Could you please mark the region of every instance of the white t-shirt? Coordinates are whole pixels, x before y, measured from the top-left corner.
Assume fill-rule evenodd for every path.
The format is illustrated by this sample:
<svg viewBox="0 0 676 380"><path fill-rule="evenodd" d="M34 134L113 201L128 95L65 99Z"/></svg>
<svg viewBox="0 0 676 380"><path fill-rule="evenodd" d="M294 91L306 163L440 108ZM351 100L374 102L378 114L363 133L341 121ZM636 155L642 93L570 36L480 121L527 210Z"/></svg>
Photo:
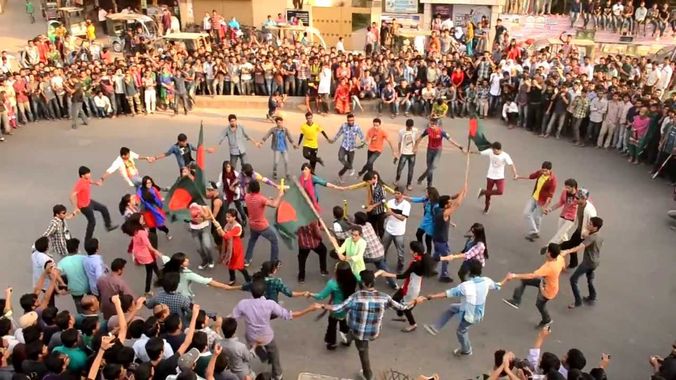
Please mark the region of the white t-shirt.
<svg viewBox="0 0 676 380"><path fill-rule="evenodd" d="M54 260L48 254L34 250L31 256L32 266L32 273L33 287L35 287L38 282L40 277L44 271L45 265L48 262ZM44 283L44 289L48 289L50 282L48 278L47 278Z"/></svg>
<svg viewBox="0 0 676 380"><path fill-rule="evenodd" d="M401 155L413 155L414 153L413 148L414 150L415 142L419 132L417 128L412 128L410 131L405 129L399 130L399 147Z"/></svg>
<svg viewBox="0 0 676 380"><path fill-rule="evenodd" d="M488 179L492 179L496 180L503 179L505 178L504 171L506 165L513 165L513 162L509 154L504 151L497 155L493 153L493 150L489 148L480 152L481 155L488 156L490 161L487 176Z"/></svg>
<svg viewBox="0 0 676 380"><path fill-rule="evenodd" d="M401 236L405 235L406 229L406 220L408 219L400 220L392 216L388 216L385 222L385 231L394 236ZM394 213L404 215L407 219L410 214L411 205L406 199L402 200L398 205L395 199L391 199L386 202L387 207L393 211Z"/></svg>
<svg viewBox="0 0 676 380"><path fill-rule="evenodd" d="M124 161L121 156L118 156L111 165L105 172L111 174L117 170L123 178L132 186L134 185L131 179L138 176L139 174L137 167L136 168L135 160L139 159L139 155L131 150L130 152L128 161Z"/></svg>
<svg viewBox="0 0 676 380"><path fill-rule="evenodd" d="M497 96L501 95L501 91L500 82L501 78L500 74L494 72L494 73L491 74L490 79L490 87L489 91L490 95Z"/></svg>

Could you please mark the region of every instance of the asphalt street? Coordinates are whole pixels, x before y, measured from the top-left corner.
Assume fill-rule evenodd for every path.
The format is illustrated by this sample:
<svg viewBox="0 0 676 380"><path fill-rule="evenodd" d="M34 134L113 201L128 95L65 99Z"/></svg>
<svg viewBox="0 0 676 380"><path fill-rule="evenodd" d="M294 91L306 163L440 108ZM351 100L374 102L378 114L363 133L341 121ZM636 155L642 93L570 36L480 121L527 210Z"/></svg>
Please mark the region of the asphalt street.
<svg viewBox="0 0 676 380"><path fill-rule="evenodd" d="M564 141L544 140L520 130L508 130L495 121L482 121L489 139L501 142L523 176L537 169L543 160L551 160L560 182L571 176L591 191L591 199L606 223L601 232L605 239L596 280L600 300L595 306L569 311L566 307L572 300L567 274L561 277L561 293L549 306L555 323L545 349L562 355L568 348L577 347L586 352L590 368L599 360L601 352L611 353L610 378L641 379L649 372L648 355L665 352L673 341L675 305L674 232L669 229L665 210L673 206L670 187L662 180L650 181L646 167L630 165L616 153L590 148L577 148ZM200 121L204 121L206 146L215 146L228 114L236 111L250 135L258 140L271 125L259 111L233 110L199 110L187 117L158 116L96 120L74 131L66 121L32 124L18 131L0 146L0 195L0 227L4 243L0 248L0 287L13 286L18 293L30 289L30 245L47 227L54 203L66 204L80 165L89 166L98 178L125 145L142 155L164 153L181 131L187 133L191 142L196 144ZM456 319L437 337L429 336L420 325L434 321L451 301L445 300L421 305L413 311L421 328L407 335L399 331L403 324L391 321L395 313L386 314L381 335L371 346L372 363L376 370L394 369L411 374L439 372L444 379L467 379L489 369L494 349L505 348L524 358L536 334L533 325L538 322L534 289L528 289L520 311L508 307L499 300L510 295L515 285L511 282L501 291L489 295L485 320L470 332L475 355L461 359L454 358ZM533 182L509 180L504 196L495 198L490 215L482 215L482 204L473 195L485 182L487 159L472 154L468 198L453 219L457 226L452 232L452 249L460 250L465 230L476 221L486 226L490 256L484 272L497 281L509 271L529 272L543 263L536 244L524 240L525 223L521 213L532 190ZM348 378L356 376L360 365L355 348L326 352L323 342L326 321L309 316L296 321L274 321L286 377L293 378L300 372L312 372ZM443 193L456 193L462 186L466 157L448 144L433 183ZM282 277L293 290L320 291L326 279L320 276L316 257L310 256L306 283L300 287L296 282L296 253L281 245ZM205 309L227 315L244 293L196 287L196 299ZM123 193L131 191L116 173L101 187L93 187L92 198L107 205L116 223L123 221L116 208ZM116 257L126 257L128 238L118 230L107 234L99 217L96 233L107 263ZM170 225L174 239L170 242L160 236L160 251L168 255L180 251L188 253L195 264L198 256L185 225ZM330 209L347 198L352 214L364 203L365 191L342 192L320 189L324 220L331 221ZM138 162L141 173L152 175L161 185L170 185L178 172L174 158L170 157L155 163ZM337 144L329 145L322 139L319 150L327 165L318 169L318 174L330 181L337 181ZM248 156L255 168L266 176L271 174L271 155L268 142L259 149L251 145ZM215 180L223 160L227 158L227 147L221 145L215 153L207 155L207 177ZM446 119L443 127L458 141L466 145L467 119ZM396 170L388 147L375 166L391 184ZM142 293L143 269L130 264L124 276L136 292ZM334 115L316 118L332 138L343 117ZM303 113L285 111L286 123L297 140ZM406 231L410 242L422 214L422 207L414 205ZM269 257L269 245L262 239L256 248L252 270ZM542 244L554 233L557 215L544 217ZM393 138L405 119L384 118L384 126ZM303 161L300 150L291 152L290 173L297 175ZM69 223L74 236L82 238L86 221L80 216ZM423 283L423 293L439 292L446 287L432 278ZM307 299L283 299L284 306L296 310L308 305ZM219 267L205 273L225 282L227 270ZM369 127L372 117L358 115L357 121L364 131ZM355 162L358 169L365 162L366 150L358 151ZM420 152L416 166L416 175L424 171L424 154ZM57 301L59 307L73 308L69 296ZM424 188L416 185L411 194L423 194ZM263 186L264 193L273 196L273 189ZM451 264L451 274L457 271L458 263ZM416 118L417 127L423 127L423 119ZM391 248L389 255L391 264L395 260ZM586 294L584 278L580 283ZM383 281L377 285L385 291Z"/></svg>

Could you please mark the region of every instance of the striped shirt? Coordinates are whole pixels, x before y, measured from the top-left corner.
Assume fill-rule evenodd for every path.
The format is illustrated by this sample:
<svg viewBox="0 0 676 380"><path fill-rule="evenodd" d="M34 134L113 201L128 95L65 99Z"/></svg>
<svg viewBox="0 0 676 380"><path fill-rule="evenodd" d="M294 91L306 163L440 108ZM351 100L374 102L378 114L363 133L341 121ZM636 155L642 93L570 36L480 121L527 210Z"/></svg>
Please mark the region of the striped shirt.
<svg viewBox="0 0 676 380"><path fill-rule="evenodd" d="M485 304L487 296L489 290L496 289L500 289L500 285L496 283L491 279L487 277L474 277L469 280L462 283L457 286L446 291L446 298L457 297L461 297L461 303L460 309L463 314L463 318L468 322L474 324L478 323L483 319L485 312Z"/></svg>
<svg viewBox="0 0 676 380"><path fill-rule="evenodd" d="M341 143L341 147L347 151L353 151L357 148L356 141L356 137L359 137L362 142L365 140L364 135L362 131L359 126L355 124L351 126L347 123L343 123L340 128L336 134L333 140L337 140L342 134L343 139Z"/></svg>

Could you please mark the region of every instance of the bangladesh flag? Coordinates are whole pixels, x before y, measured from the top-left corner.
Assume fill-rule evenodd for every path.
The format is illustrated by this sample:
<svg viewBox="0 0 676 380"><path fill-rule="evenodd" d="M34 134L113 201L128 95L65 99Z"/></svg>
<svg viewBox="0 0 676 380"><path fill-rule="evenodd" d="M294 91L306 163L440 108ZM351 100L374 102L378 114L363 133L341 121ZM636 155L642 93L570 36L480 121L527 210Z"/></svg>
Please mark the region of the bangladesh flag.
<svg viewBox="0 0 676 380"><path fill-rule="evenodd" d="M274 225L285 244L291 249L293 249L297 231L299 227L305 226L318 219L318 217L312 207L312 206L303 190L299 187L296 181L292 181L285 192L276 211L275 220Z"/></svg>
<svg viewBox="0 0 676 380"><path fill-rule="evenodd" d="M180 220L185 221L191 220L189 206L194 202L199 204L206 205L206 189L204 173L204 159L205 153L203 141L203 127L201 124L200 129L197 151L197 155L194 179L187 176L182 176L178 178L176 182L169 191L164 205L164 209L169 219L173 222Z"/></svg>
<svg viewBox="0 0 676 380"><path fill-rule="evenodd" d="M490 148L491 144L486 138L483 129L483 127L479 125L478 120L474 117L469 119L469 131L468 136L469 140L473 141L477 147L478 150L481 151ZM468 146L469 149L469 143Z"/></svg>

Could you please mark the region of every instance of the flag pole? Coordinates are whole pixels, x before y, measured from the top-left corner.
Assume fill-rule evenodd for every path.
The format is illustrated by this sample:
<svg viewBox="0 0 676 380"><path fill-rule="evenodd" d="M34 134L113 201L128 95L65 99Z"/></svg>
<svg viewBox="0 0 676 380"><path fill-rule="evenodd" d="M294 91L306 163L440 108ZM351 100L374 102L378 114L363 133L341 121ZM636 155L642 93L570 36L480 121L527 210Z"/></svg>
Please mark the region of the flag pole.
<svg viewBox="0 0 676 380"><path fill-rule="evenodd" d="M333 236L323 220L315 208L312 202L309 197L305 191L300 185L296 176L293 176L292 178L296 186L299 188L304 200L307 202L313 212L318 219L322 228L327 235L328 236ZM339 247L334 244L334 239L330 239L332 245L336 251Z"/></svg>

